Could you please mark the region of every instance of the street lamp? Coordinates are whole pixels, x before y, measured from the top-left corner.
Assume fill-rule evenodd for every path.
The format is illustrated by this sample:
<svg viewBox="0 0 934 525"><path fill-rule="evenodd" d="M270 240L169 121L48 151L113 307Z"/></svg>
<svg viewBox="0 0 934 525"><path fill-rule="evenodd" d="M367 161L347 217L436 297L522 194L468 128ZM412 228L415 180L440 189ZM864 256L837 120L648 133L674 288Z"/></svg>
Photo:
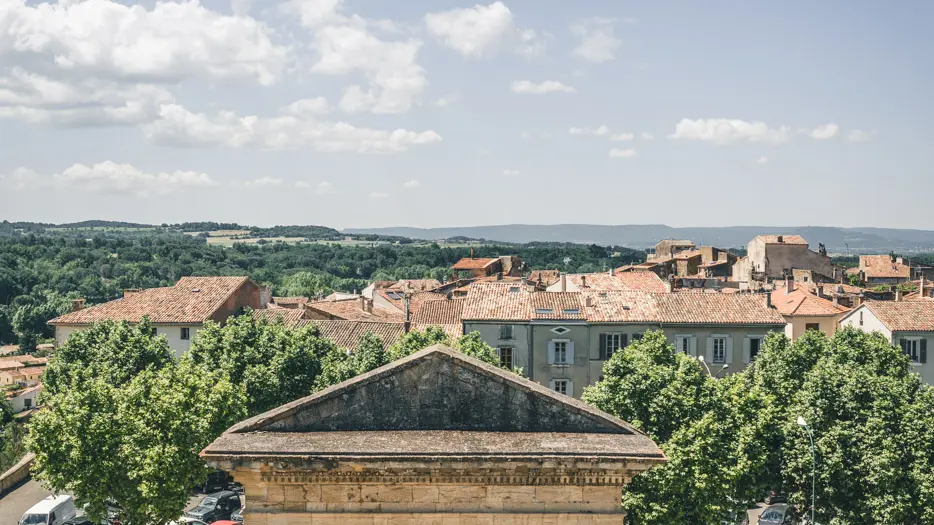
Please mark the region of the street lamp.
<svg viewBox="0 0 934 525"><path fill-rule="evenodd" d="M809 437L812 457L812 493L811 524L815 525L816 480L816 453L813 440L813 434L806 421L802 416L797 416L797 424L804 429Z"/></svg>
<svg viewBox="0 0 934 525"><path fill-rule="evenodd" d="M714 377L716 379L718 379L721 373L725 371L726 371L729 366L728 364L723 364L721 368Z"/></svg>
<svg viewBox="0 0 934 525"><path fill-rule="evenodd" d="M707 371L709 375L716 379L717 379L722 372L726 370L730 366L727 364L723 364L720 370L715 374L713 374L710 368L707 364L703 355L699 355L696 359L703 364Z"/></svg>

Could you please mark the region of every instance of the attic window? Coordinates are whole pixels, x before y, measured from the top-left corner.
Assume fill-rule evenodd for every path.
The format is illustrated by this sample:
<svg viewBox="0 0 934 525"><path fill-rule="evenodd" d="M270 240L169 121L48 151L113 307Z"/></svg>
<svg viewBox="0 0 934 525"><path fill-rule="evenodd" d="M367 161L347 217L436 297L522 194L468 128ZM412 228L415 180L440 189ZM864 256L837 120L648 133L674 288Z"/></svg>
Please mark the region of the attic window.
<svg viewBox="0 0 934 525"><path fill-rule="evenodd" d="M565 309L562 311L566 314L580 314L581 310L578 308L568 308L570 309Z"/></svg>
<svg viewBox="0 0 934 525"><path fill-rule="evenodd" d="M391 299L394 300L398 300L403 298L403 293L401 292L387 292L387 296Z"/></svg>
<svg viewBox="0 0 934 525"><path fill-rule="evenodd" d="M509 293L516 293L520 292L520 287L516 286L510 286L508 290Z"/></svg>
<svg viewBox="0 0 934 525"><path fill-rule="evenodd" d="M607 293L605 292L601 292L598 294L600 298L605 298L607 297Z"/></svg>
<svg viewBox="0 0 934 525"><path fill-rule="evenodd" d="M570 331L568 328L562 327L559 326L551 330L553 333L558 334L564 334Z"/></svg>
<svg viewBox="0 0 934 525"><path fill-rule="evenodd" d="M536 314L542 315L547 314L553 314L554 310L550 308L538 308L540 309L536 309Z"/></svg>

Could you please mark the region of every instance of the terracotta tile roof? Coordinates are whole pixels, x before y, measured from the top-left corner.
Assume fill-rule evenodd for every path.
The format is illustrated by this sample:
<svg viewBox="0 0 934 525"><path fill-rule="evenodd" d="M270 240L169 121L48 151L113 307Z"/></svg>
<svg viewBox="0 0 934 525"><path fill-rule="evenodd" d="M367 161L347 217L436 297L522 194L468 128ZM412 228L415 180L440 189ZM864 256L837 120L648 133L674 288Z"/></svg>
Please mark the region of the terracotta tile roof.
<svg viewBox="0 0 934 525"><path fill-rule="evenodd" d="M871 300L863 303L890 331L934 331L934 301L878 301Z"/></svg>
<svg viewBox="0 0 934 525"><path fill-rule="evenodd" d="M533 270L527 280L533 283L538 283L540 280L546 287L559 281L560 270Z"/></svg>
<svg viewBox="0 0 934 525"><path fill-rule="evenodd" d="M658 318L658 306L653 294L636 291L594 291L592 292L584 292L585 304L591 305L585 307L588 320L595 323L605 323L609 322L624 323L651 322Z"/></svg>
<svg viewBox="0 0 934 525"><path fill-rule="evenodd" d="M48 322L54 325L82 325L105 320L124 321L136 323L147 317L154 323L191 324L200 324L209 319L234 292L250 280L246 277L183 277L172 287L146 289L126 297L66 314Z"/></svg>
<svg viewBox="0 0 934 525"><path fill-rule="evenodd" d="M823 295L832 297L835 295L861 295L864 291L864 289L860 287L841 283L795 283L799 287L803 286L812 293L816 293L816 288L820 285Z"/></svg>
<svg viewBox="0 0 934 525"><path fill-rule="evenodd" d="M499 260L498 258L463 258L451 267L454 270L468 270L483 269Z"/></svg>
<svg viewBox="0 0 934 525"><path fill-rule="evenodd" d="M346 320L367 321L398 322L402 322L404 316L402 312L381 307L377 305L373 305L370 312L361 307L359 298L331 301L319 301L306 303L305 308L311 311L338 319Z"/></svg>
<svg viewBox="0 0 934 525"><path fill-rule="evenodd" d="M786 325L785 320L777 310L766 306L764 297L760 294L746 293L723 294L719 293L680 293L676 294L653 294L658 304L658 322L668 324L705 324L726 325L743 324L766 325Z"/></svg>
<svg viewBox="0 0 934 525"><path fill-rule="evenodd" d="M435 289L441 286L441 282L435 279L408 279L399 281L392 287L406 291L410 293L417 292L422 292Z"/></svg>
<svg viewBox="0 0 934 525"><path fill-rule="evenodd" d="M890 255L864 255L860 257L860 268L865 274L867 278L899 278L910 279L910 267L905 264L901 264L892 261Z"/></svg>
<svg viewBox="0 0 934 525"><path fill-rule="evenodd" d="M808 243L804 238L799 235L760 235L755 238L762 241L766 244L779 244L779 237L783 238L781 244L788 244L807 245Z"/></svg>
<svg viewBox="0 0 934 525"><path fill-rule="evenodd" d="M425 326L434 325L461 325L463 311L467 298L454 298L452 299L432 300L423 302L418 309L413 311L411 319L413 325Z"/></svg>
<svg viewBox="0 0 934 525"><path fill-rule="evenodd" d="M777 289L771 292L772 303L780 314L787 316L832 316L841 315L849 311L849 308L838 305L829 300L818 297L799 284L788 294L784 288Z"/></svg>
<svg viewBox="0 0 934 525"><path fill-rule="evenodd" d="M716 261L712 261L699 265L700 268L706 268L718 266L723 265L728 265L730 261L724 260L714 260Z"/></svg>
<svg viewBox="0 0 934 525"><path fill-rule="evenodd" d="M266 320L274 322L281 318L283 323L287 326L294 326L296 322L304 318L305 309L275 308L270 308L268 309L259 309L251 311L253 318L257 320Z"/></svg>
<svg viewBox="0 0 934 525"><path fill-rule="evenodd" d="M686 250L674 254L672 258L678 260L686 260L691 258L698 257L702 256L702 251L698 250Z"/></svg>
<svg viewBox="0 0 934 525"><path fill-rule="evenodd" d="M588 290L595 291L606 291L615 290L619 291L632 290L650 292L663 293L667 291L664 281L653 272L639 272L625 272L612 275L608 273L576 274L567 275L568 282L573 283L582 291ZM582 285L586 280L586 288Z"/></svg>
<svg viewBox="0 0 934 525"><path fill-rule="evenodd" d="M280 306L289 305L302 305L310 301L310 299L306 297L273 297L272 300L273 303Z"/></svg>
<svg viewBox="0 0 934 525"><path fill-rule="evenodd" d="M307 326L314 325L319 328L321 336L332 341L340 348L351 350L356 348L361 337L368 332L371 332L379 338L387 348L396 342L405 332L403 323L338 320L301 320L296 322L295 326L299 328Z"/></svg>
<svg viewBox="0 0 934 525"><path fill-rule="evenodd" d="M533 292L531 295L532 319L541 320L586 320L586 315L584 311L582 297L580 293L572 292Z"/></svg>
<svg viewBox="0 0 934 525"><path fill-rule="evenodd" d="M530 321L532 313L530 287L514 283L488 282L480 282L469 285L467 299L463 309L463 319L476 321L483 320L497 320Z"/></svg>

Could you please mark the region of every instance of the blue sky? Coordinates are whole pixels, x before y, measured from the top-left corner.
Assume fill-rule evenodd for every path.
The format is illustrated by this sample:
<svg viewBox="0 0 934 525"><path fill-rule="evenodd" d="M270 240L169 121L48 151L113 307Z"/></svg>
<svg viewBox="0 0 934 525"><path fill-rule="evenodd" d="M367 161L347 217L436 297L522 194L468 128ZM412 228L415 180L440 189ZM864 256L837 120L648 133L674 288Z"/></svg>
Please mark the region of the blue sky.
<svg viewBox="0 0 934 525"><path fill-rule="evenodd" d="M927 129L932 119L931 21L934 5L928 2L727 2L513 1L492 3L328 0L171 2L130 4L99 0L46 3L0 0L0 217L12 220L66 221L96 218L160 223L193 220L233 221L252 224L323 224L336 227L472 225L514 223L665 223L673 226L760 225L872 226L934 229L932 159Z"/></svg>

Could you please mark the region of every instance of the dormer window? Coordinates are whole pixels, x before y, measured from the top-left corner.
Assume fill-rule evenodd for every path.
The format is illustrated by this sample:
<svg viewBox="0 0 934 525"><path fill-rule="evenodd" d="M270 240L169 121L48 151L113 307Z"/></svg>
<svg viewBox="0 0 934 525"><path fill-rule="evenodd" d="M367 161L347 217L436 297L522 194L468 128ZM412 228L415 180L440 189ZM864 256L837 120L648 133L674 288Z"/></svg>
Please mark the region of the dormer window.
<svg viewBox="0 0 934 525"><path fill-rule="evenodd" d="M580 314L581 310L578 308L572 308L570 309L564 309L563 312L565 314L569 314L573 315Z"/></svg>

